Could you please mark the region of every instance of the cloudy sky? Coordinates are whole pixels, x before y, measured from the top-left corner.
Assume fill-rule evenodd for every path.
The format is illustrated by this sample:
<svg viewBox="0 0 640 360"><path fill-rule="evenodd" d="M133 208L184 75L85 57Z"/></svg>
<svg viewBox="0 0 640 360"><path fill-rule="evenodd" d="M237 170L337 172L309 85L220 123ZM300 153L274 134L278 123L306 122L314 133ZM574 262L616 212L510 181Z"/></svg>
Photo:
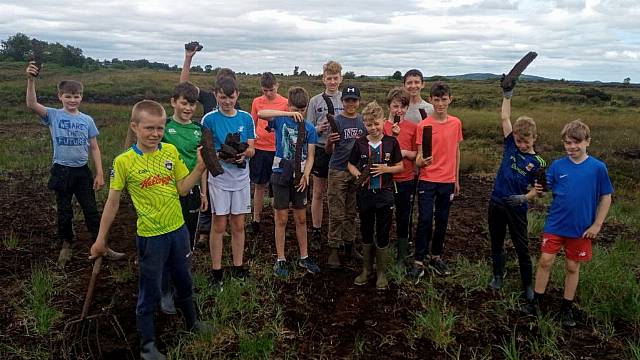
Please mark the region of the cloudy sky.
<svg viewBox="0 0 640 360"><path fill-rule="evenodd" d="M640 82L640 0L508 0L336 1L330 0L247 1L87 0L83 1L59 0L0 0L0 38L5 39L18 32L49 42L58 42L82 48L85 55L100 59L145 59L182 66L184 42L199 40L205 49L194 57L194 65L230 67L235 70L255 73L265 71L291 73L296 65L312 74L320 73L322 64L331 58L341 62L345 70L368 75L391 75L395 70L420 69L428 76L439 74L448 75L476 72L502 73L508 71L515 61L531 49L540 55L525 73L545 77L581 80L621 81L628 76L634 82Z"/></svg>

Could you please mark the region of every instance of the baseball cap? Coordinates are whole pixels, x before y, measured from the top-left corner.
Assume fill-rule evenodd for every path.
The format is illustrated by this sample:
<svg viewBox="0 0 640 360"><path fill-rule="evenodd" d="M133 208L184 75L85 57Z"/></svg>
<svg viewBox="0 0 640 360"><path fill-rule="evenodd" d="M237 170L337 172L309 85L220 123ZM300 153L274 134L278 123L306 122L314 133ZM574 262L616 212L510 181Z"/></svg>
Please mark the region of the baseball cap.
<svg viewBox="0 0 640 360"><path fill-rule="evenodd" d="M358 87L352 86L348 86L344 88L343 87L341 98L341 100L348 99L360 99L360 91Z"/></svg>

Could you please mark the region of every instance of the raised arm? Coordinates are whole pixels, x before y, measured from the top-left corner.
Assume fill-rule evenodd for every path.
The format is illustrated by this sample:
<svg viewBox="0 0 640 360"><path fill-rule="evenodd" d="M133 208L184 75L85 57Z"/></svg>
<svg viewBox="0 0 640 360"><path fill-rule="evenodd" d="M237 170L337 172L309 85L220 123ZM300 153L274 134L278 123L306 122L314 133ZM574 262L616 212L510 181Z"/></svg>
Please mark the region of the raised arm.
<svg viewBox="0 0 640 360"><path fill-rule="evenodd" d="M39 103L38 103L36 94L35 87L36 76L38 72L38 68L36 67L34 62L30 62L26 68L27 80L26 99L26 103L27 107L31 109L41 117L46 117L47 111L45 107Z"/></svg>
<svg viewBox="0 0 640 360"><path fill-rule="evenodd" d="M501 123L503 131L503 136L505 137L509 135L512 131L511 116L511 97L503 97L502 103L501 118Z"/></svg>
<svg viewBox="0 0 640 360"><path fill-rule="evenodd" d="M194 56L197 51L195 50L186 50L185 48L185 57L183 63L183 65L180 76L180 83L184 82L189 81L190 75L190 70L193 56ZM196 85L196 88L198 88L198 93L200 90Z"/></svg>

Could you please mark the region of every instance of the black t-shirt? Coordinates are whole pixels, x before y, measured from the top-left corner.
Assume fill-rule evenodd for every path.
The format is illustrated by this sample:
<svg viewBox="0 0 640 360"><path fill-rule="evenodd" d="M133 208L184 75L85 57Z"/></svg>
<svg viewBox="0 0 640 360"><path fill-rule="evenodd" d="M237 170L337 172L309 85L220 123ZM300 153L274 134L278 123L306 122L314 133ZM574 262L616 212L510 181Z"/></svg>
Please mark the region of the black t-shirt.
<svg viewBox="0 0 640 360"><path fill-rule="evenodd" d="M402 153L398 142L395 137L385 135L381 140L381 143L375 147L371 146L366 136L363 136L356 140L348 162L357 167L362 172L368 165L370 156L372 159L372 164L385 164L390 166L398 163L402 161ZM366 189L382 189L393 188L393 173L387 173L374 177L370 177Z"/></svg>

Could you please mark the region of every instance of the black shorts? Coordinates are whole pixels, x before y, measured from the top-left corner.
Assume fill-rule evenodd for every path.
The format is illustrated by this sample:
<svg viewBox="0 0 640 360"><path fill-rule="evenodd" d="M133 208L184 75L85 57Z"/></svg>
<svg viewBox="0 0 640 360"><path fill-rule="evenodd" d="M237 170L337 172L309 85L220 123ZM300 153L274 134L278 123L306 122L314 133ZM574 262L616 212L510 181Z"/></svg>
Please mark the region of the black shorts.
<svg viewBox="0 0 640 360"><path fill-rule="evenodd" d="M272 173L272 169L275 152L256 149L253 157L249 160L250 180L252 182L255 184L265 184L269 182Z"/></svg>
<svg viewBox="0 0 640 360"><path fill-rule="evenodd" d="M281 173L272 173L271 186L273 190L273 209L280 210L289 209L289 205L291 204L293 209L302 209L306 207L307 203L307 187L303 192L298 192L292 182L288 185L281 185L281 183L278 179Z"/></svg>
<svg viewBox="0 0 640 360"><path fill-rule="evenodd" d="M320 145L316 145L315 149L315 153L314 162L312 170L312 174L320 178L324 178L324 179L328 178L329 161L332 155L325 152L324 146Z"/></svg>

